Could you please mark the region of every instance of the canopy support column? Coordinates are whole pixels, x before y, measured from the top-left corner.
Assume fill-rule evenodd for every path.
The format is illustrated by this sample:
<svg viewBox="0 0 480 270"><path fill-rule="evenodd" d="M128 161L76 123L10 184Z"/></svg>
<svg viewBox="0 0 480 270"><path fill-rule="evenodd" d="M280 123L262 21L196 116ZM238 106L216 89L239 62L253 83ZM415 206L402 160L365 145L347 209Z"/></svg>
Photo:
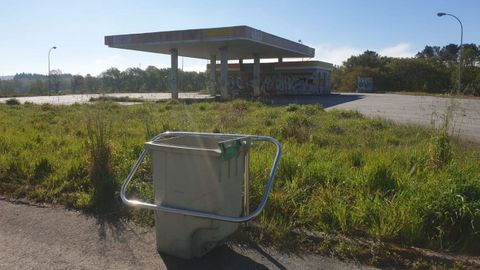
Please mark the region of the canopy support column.
<svg viewBox="0 0 480 270"><path fill-rule="evenodd" d="M170 88L172 99L178 99L178 83L177 79L178 75L178 49L174 48L173 47L170 51L171 59L170 80Z"/></svg>
<svg viewBox="0 0 480 270"><path fill-rule="evenodd" d="M209 91L211 95L215 95L217 94L216 83L216 55L214 54L210 56L210 61L209 80Z"/></svg>
<svg viewBox="0 0 480 270"><path fill-rule="evenodd" d="M230 95L228 87L228 47L225 46L220 48L221 63L220 78L220 82L221 98L225 100L229 99Z"/></svg>
<svg viewBox="0 0 480 270"><path fill-rule="evenodd" d="M260 90L260 58L258 54L254 54L253 75L253 93L254 97L259 97L261 93Z"/></svg>

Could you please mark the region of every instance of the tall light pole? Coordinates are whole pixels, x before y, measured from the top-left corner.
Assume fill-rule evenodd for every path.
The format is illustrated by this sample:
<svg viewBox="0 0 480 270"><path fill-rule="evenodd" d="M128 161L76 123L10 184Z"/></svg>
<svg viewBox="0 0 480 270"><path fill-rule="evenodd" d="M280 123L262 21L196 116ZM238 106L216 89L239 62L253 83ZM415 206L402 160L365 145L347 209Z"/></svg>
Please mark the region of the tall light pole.
<svg viewBox="0 0 480 270"><path fill-rule="evenodd" d="M454 18L459 22L461 30L460 44L459 53L459 57L458 76L458 87L457 94L460 94L461 88L461 73L462 61L463 43L463 25L459 18L452 14L440 12L436 14L438 17L445 16L445 15L450 16Z"/></svg>
<svg viewBox="0 0 480 270"><path fill-rule="evenodd" d="M50 54L52 50L52 49L56 49L58 47L54 46L50 48L48 54L48 94L50 97L51 87L51 81L50 74L51 76L50 65Z"/></svg>

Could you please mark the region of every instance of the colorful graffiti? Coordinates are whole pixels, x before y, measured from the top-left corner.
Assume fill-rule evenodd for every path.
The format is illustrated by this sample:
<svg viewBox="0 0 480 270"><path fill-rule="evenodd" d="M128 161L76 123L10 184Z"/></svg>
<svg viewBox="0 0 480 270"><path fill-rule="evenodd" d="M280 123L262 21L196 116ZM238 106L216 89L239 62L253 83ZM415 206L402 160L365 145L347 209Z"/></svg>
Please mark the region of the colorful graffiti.
<svg viewBox="0 0 480 270"><path fill-rule="evenodd" d="M314 94L318 93L318 78L315 76L306 76L284 75L274 75L270 76L265 76L261 82L260 88L263 93L272 94Z"/></svg>
<svg viewBox="0 0 480 270"><path fill-rule="evenodd" d="M260 76L260 93L263 95L307 95L330 94L330 84L331 70L315 67L317 66L307 67L305 62L298 62L293 68L280 66L283 63L262 64ZM254 84L251 64L244 64L241 73L239 68L231 64L228 79L224 84L230 93L234 96L241 94L253 94L253 90ZM219 80L217 70L217 83ZM289 65L293 65L290 61Z"/></svg>

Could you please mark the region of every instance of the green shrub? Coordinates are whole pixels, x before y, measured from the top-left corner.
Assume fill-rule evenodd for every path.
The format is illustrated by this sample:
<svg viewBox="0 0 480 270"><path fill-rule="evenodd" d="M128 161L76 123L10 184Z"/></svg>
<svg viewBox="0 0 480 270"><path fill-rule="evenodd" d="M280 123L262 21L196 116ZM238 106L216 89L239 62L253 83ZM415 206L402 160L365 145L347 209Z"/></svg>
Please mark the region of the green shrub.
<svg viewBox="0 0 480 270"><path fill-rule="evenodd" d="M298 110L299 106L295 104L290 104L286 107L286 111L289 112L294 112Z"/></svg>
<svg viewBox="0 0 480 270"><path fill-rule="evenodd" d="M447 164L448 164L451 159L451 149L449 136L447 131L444 129L433 133L430 139L429 144L429 164L432 168L437 169L441 168Z"/></svg>
<svg viewBox="0 0 480 270"><path fill-rule="evenodd" d="M232 106L234 113L241 114L245 113L248 109L250 103L244 100L240 99L236 99L232 101Z"/></svg>
<svg viewBox="0 0 480 270"><path fill-rule="evenodd" d="M363 155L359 152L354 151L356 152L352 152L350 156L351 165L356 168L362 167L364 163L363 159Z"/></svg>
<svg viewBox="0 0 480 270"><path fill-rule="evenodd" d="M379 192L384 194L396 191L397 184L395 179L392 174L390 167L383 163L375 163L367 165L365 169L366 182L368 190L373 193Z"/></svg>
<svg viewBox="0 0 480 270"><path fill-rule="evenodd" d="M284 124L281 128L281 133L282 137L287 138L292 138L300 142L304 142L309 139L314 127L314 123L306 116L298 113L293 113L288 115Z"/></svg>
<svg viewBox="0 0 480 270"><path fill-rule="evenodd" d="M467 250L478 250L480 246L480 187L476 184L469 183L455 188L451 188L443 190L437 194L435 198L428 205L428 211L424 218L425 229L426 236L433 247L444 249ZM475 196L469 198L468 193Z"/></svg>
<svg viewBox="0 0 480 270"><path fill-rule="evenodd" d="M19 100L14 98L12 98L7 100L6 101L6 105L19 105L21 104Z"/></svg>
<svg viewBox="0 0 480 270"><path fill-rule="evenodd" d="M301 107L301 111L307 115L317 115L325 112L325 110L323 106L319 104L312 104L308 105L304 105Z"/></svg>
<svg viewBox="0 0 480 270"><path fill-rule="evenodd" d="M33 178L33 182L36 183L38 183L45 178L50 174L53 172L53 167L49 160L46 158L41 158L34 170Z"/></svg>
<svg viewBox="0 0 480 270"><path fill-rule="evenodd" d="M334 109L336 110L332 110L332 113L337 116L341 118L348 119L361 119L365 117L359 112L355 110L338 110Z"/></svg>
<svg viewBox="0 0 480 270"><path fill-rule="evenodd" d="M344 133L344 131L338 124L334 123L330 123L327 129L328 129L329 132L335 134L340 135Z"/></svg>
<svg viewBox="0 0 480 270"><path fill-rule="evenodd" d="M161 101L160 103L162 103L166 106L164 106L165 110L169 110L181 104L182 103L178 100L174 99L169 99L169 100L165 102Z"/></svg>
<svg viewBox="0 0 480 270"><path fill-rule="evenodd" d="M17 156L17 159L12 159L9 164L5 173L7 177L6 182L24 184L22 183L26 183L26 181L29 177L29 173L28 162L27 163L25 159L19 159Z"/></svg>

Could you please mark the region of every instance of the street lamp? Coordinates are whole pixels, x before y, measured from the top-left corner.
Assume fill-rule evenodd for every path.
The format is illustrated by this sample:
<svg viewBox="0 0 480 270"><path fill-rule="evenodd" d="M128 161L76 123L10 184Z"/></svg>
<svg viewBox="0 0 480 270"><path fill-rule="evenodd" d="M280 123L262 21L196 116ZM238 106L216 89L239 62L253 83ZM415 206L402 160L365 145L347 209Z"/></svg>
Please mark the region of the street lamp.
<svg viewBox="0 0 480 270"><path fill-rule="evenodd" d="M50 54L53 48L54 49L58 49L56 48L58 47L54 46L50 48L48 54L48 94L50 97L51 85L51 81L50 74L51 76L50 65Z"/></svg>
<svg viewBox="0 0 480 270"><path fill-rule="evenodd" d="M459 18L452 14L440 12L436 14L438 17L445 16L445 15L450 16L454 18L459 22L461 30L461 35L459 53L459 58L458 77L458 90L457 94L459 94L461 90L461 71L462 61L463 43L463 25Z"/></svg>

